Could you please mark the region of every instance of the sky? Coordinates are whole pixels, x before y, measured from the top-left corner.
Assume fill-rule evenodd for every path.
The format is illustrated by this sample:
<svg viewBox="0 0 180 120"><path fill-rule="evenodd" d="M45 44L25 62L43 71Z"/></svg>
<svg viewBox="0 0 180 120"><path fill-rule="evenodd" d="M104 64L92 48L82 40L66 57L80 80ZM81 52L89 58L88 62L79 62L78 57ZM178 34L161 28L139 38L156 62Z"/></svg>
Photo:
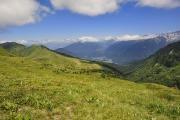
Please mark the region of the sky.
<svg viewBox="0 0 180 120"><path fill-rule="evenodd" d="M73 42L80 40L84 41L89 40L96 41L97 39L110 38L116 36L120 36L124 39L138 38L141 35L150 34L154 34L170 32L176 31L180 30L180 0L0 0L0 42L15 41L24 44L42 44L49 45L49 47L62 47Z"/></svg>

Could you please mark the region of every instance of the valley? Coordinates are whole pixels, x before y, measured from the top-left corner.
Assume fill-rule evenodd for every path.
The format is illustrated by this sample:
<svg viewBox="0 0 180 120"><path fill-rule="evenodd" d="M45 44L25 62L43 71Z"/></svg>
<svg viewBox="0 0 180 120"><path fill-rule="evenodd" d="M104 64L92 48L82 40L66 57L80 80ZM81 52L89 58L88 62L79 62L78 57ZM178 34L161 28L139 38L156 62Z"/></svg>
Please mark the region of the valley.
<svg viewBox="0 0 180 120"><path fill-rule="evenodd" d="M176 32L167 33L161 34L153 35L142 35L140 39L135 39L123 40L123 38L113 38L105 40L93 41L81 41L73 43L63 48L58 49L55 51L61 52L75 56L81 58L90 60L105 61L111 63L119 64L121 65L128 64L133 62L142 60L152 55L162 48L170 44L179 40L180 36L180 32L178 31ZM99 58L103 58L104 59L99 59Z"/></svg>

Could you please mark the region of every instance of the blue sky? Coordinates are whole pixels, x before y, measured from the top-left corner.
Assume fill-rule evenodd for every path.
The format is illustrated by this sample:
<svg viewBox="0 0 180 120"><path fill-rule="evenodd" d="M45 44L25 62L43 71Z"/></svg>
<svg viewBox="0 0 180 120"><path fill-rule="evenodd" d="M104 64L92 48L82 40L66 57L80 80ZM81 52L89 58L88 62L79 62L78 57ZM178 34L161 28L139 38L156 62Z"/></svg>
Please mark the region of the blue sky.
<svg viewBox="0 0 180 120"><path fill-rule="evenodd" d="M122 3L117 9L112 12L92 15L89 15L85 13L82 14L67 8L68 9L54 9L52 3L51 5L50 0L40 0L38 4L48 7L49 10L53 12L47 14L47 15L40 20L35 22L21 25L8 25L4 27L0 27L0 41L13 40L18 41L16 40L37 41L42 41L47 39L50 40L62 41L68 39L74 39L78 38L82 36L116 36L126 34L138 34L142 35L143 34L158 33L174 31L180 30L180 7L178 6L170 8L145 6L140 6L132 2Z"/></svg>

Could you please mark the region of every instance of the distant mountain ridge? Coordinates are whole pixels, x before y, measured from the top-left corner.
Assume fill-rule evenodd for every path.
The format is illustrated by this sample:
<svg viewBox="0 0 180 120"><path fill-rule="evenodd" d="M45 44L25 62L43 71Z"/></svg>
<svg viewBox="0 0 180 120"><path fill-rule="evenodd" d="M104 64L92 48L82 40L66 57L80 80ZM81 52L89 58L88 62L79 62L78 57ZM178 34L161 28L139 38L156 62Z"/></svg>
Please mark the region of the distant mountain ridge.
<svg viewBox="0 0 180 120"><path fill-rule="evenodd" d="M168 43L167 43L165 38L161 37L156 37L158 38L153 38L144 40L136 41L126 41L118 42L114 44L107 49L105 53L106 53L107 58L111 58L115 63L124 64L140 60L144 59L151 55L161 48L165 47Z"/></svg>
<svg viewBox="0 0 180 120"><path fill-rule="evenodd" d="M128 41L121 40L117 41L112 39L107 41L108 40L103 41L89 42L91 41L84 42L86 41L80 42L82 41L74 43L68 46L63 48L64 51L67 51L71 53L71 55L76 56L82 58L93 60L107 61L111 61L112 63L125 64L144 59L155 53L155 52L171 43L178 41L180 38L180 31L176 31L178 32L164 33L157 35L148 35L151 37L146 36L142 36L142 39L132 40L126 40Z"/></svg>

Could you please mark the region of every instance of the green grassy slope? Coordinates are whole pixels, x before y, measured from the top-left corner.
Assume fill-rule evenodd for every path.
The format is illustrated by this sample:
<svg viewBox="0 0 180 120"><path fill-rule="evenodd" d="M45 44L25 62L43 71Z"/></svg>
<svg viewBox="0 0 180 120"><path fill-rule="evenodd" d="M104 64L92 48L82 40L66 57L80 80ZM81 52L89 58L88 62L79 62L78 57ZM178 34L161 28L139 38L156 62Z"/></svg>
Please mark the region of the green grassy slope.
<svg viewBox="0 0 180 120"><path fill-rule="evenodd" d="M94 64L87 61L82 61L78 59L66 57L62 55L59 55L41 46L33 46L24 49L19 55L9 56L0 55L0 119L25 120L33 119L42 120L64 120L68 119L79 120L103 120L107 119L114 120L133 120L137 119L150 120L154 119L161 120L176 120L180 119L180 91L163 86L154 84L139 84L132 82L121 80L112 76L109 70L97 64Z"/></svg>
<svg viewBox="0 0 180 120"><path fill-rule="evenodd" d="M3 56L14 56L14 55L8 52L4 49L0 47L0 55Z"/></svg>
<svg viewBox="0 0 180 120"><path fill-rule="evenodd" d="M130 79L142 82L150 82L157 83L172 87L176 87L180 88L180 42L176 42L164 48L159 51L154 55L149 58L143 62L135 66L138 66L134 68L134 72L133 72L129 75L128 76Z"/></svg>

